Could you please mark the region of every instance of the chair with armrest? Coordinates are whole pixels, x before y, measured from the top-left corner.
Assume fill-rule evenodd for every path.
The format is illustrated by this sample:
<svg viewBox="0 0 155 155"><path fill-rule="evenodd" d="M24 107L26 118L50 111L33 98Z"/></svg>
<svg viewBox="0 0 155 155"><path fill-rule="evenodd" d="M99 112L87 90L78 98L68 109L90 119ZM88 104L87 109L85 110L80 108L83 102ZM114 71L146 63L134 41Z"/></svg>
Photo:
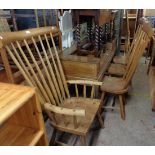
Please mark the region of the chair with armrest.
<svg viewBox="0 0 155 155"><path fill-rule="evenodd" d="M95 99L95 87L101 86L102 82L93 81L73 80L66 81L61 63L59 57L55 44L53 36L55 32L52 27L43 27L41 28L37 28L26 30L14 32L4 33L0 34L0 52L3 56L3 53L7 53L9 57L13 60L20 72L23 76L27 84L31 86L36 88L43 110L48 114L51 124L54 128L54 132L56 130L69 133L74 134L80 137L81 144L86 146L86 136L96 116L97 117L102 128L103 126L103 122L99 112L99 108L101 104L101 99ZM71 96L68 85L75 85L75 97ZM83 96L79 95L78 85L83 85ZM88 97L87 90L87 86L91 87L90 97ZM55 134L53 134L51 141L51 146L55 141ZM4 63L6 69L9 76L10 70L6 63ZM7 57L2 57L4 61L7 60Z"/></svg>

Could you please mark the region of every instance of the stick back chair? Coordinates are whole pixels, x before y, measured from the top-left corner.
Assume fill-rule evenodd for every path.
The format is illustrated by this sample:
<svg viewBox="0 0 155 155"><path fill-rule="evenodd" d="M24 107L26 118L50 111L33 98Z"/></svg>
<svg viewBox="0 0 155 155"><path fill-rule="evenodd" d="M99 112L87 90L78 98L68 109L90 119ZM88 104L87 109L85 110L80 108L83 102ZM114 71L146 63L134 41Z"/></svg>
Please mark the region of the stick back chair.
<svg viewBox="0 0 155 155"><path fill-rule="evenodd" d="M126 69L129 67L127 67L130 62L131 59L132 61L133 56L136 55L136 51L137 52L135 49L139 43L139 41L140 37L143 32L142 28L140 27L142 26L140 23L139 25L136 32L131 45L126 55L126 60L127 64L123 65L123 64L112 63L109 68L108 70L108 74L115 76L120 76L122 77L126 71Z"/></svg>
<svg viewBox="0 0 155 155"><path fill-rule="evenodd" d="M119 97L119 101L121 118L124 120L125 118L125 99L124 94L128 91L129 85L136 69L140 58L142 55L150 40L153 35L153 31L150 25L150 23L144 19L143 19L139 22L141 22L141 30L142 30L139 36L136 41L137 43L136 42L133 46L131 45L133 51L131 56L130 57L126 70L122 78L112 77L108 77L108 76L104 78L102 87L101 88L102 92L103 90L102 96L102 100L104 100L105 96L106 93L110 93L118 96ZM105 103L103 101L103 107ZM135 53L137 54L132 54Z"/></svg>
<svg viewBox="0 0 155 155"><path fill-rule="evenodd" d="M98 111L99 110L101 99L95 99L95 87L101 86L103 82L92 81L72 80L66 81L61 63L59 57L55 44L53 37L54 31L53 27L46 27L42 28L36 28L22 31L6 33L0 34L1 54L4 52L8 53L10 57L14 62L25 79L28 85L35 87L38 93L41 104L44 109L47 113L50 119L51 123L55 130L66 132L80 136L81 144L86 146L86 136L96 116L97 117L102 128L103 126L103 122L100 115ZM73 95L71 96L68 85L74 85L75 89L75 98ZM78 84L83 86L83 96L80 97ZM91 92L89 97L87 91L87 87L91 87ZM51 145L54 142L52 136Z"/></svg>
<svg viewBox="0 0 155 155"><path fill-rule="evenodd" d="M123 55L116 56L113 58L113 62L117 64L126 64L127 63L127 59L130 53L129 54L130 42L130 27L128 26L130 26L128 14L128 10L125 11L126 23L126 32L127 30L126 37L124 47L125 48L124 51Z"/></svg>
<svg viewBox="0 0 155 155"><path fill-rule="evenodd" d="M58 10L46 10L42 9L44 10L34 10L35 15L36 19L36 24L37 28L42 27L40 26L45 26L49 25L53 27L53 32L54 32L53 36L56 41L57 39L57 45L56 43L58 50L59 48L58 52L61 52L62 50L62 45L61 32L59 28L58 14ZM2 59L8 59L8 64L11 69L10 75L7 77L9 77L6 81L15 83L17 84L24 83L24 79L18 70L18 69L12 60L9 55L5 55L5 52L2 53L4 53L0 58L0 66L4 67L5 63L2 62ZM55 15L55 21L53 18ZM4 57L6 58L1 58ZM13 9L12 11L14 11ZM16 16L15 17L16 19Z"/></svg>

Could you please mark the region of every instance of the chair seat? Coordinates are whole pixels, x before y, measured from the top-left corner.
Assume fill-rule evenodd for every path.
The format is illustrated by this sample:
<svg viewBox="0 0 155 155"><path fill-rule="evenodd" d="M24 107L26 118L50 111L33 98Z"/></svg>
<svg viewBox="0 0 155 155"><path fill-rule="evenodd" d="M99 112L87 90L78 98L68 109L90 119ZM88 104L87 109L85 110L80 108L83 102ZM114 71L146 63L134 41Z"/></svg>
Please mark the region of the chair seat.
<svg viewBox="0 0 155 155"><path fill-rule="evenodd" d="M65 115L63 118L62 115L56 114L55 115L56 121L59 123L55 125L53 123L52 125L59 130L66 132L67 132L78 135L85 135L88 131L91 126L99 108L100 102L100 100L96 99L85 98L79 97L80 98L73 97L69 99L66 99L62 107L69 108L85 109L86 113L86 116L84 117L77 117L77 128L74 127L73 116L69 116Z"/></svg>
<svg viewBox="0 0 155 155"><path fill-rule="evenodd" d="M121 64L114 64L112 63L109 68L108 70L108 74L116 75L119 76L123 76L126 70L126 66Z"/></svg>
<svg viewBox="0 0 155 155"><path fill-rule="evenodd" d="M105 92L117 94L122 94L126 92L127 92L128 88L127 86L126 88L126 82L121 78L115 77L105 76L104 80L103 78L103 83L101 87L101 90Z"/></svg>
<svg viewBox="0 0 155 155"><path fill-rule="evenodd" d="M113 62L117 64L121 64L126 65L127 64L127 60L126 56L116 56L113 58Z"/></svg>
<svg viewBox="0 0 155 155"><path fill-rule="evenodd" d="M117 82L118 81L122 81L122 78L118 77L106 76L104 77L104 81L109 81L109 82L113 81Z"/></svg>

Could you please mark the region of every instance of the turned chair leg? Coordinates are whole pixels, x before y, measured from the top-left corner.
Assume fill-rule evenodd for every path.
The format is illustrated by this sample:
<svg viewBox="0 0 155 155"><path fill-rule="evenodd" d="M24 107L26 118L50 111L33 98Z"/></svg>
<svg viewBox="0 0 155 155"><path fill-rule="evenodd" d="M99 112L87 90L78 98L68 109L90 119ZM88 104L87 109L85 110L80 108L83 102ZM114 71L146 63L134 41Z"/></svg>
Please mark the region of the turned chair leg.
<svg viewBox="0 0 155 155"><path fill-rule="evenodd" d="M102 107L104 106L104 103L106 92L102 92L101 99L101 101L99 109L99 110L100 115L102 111Z"/></svg>
<svg viewBox="0 0 155 155"><path fill-rule="evenodd" d="M51 146L55 145L55 142L57 130L54 128L51 138L49 145Z"/></svg>
<svg viewBox="0 0 155 155"><path fill-rule="evenodd" d="M111 111L114 111L113 106L114 108L115 104L116 96L114 94L112 105L112 107Z"/></svg>
<svg viewBox="0 0 155 155"><path fill-rule="evenodd" d="M95 98L98 98L99 94L99 87L97 87L99 86L95 87L95 96L94 94Z"/></svg>
<svg viewBox="0 0 155 155"><path fill-rule="evenodd" d="M86 140L86 136L80 136L80 142L81 146L87 146Z"/></svg>
<svg viewBox="0 0 155 155"><path fill-rule="evenodd" d="M124 107L126 104L126 102L125 95L122 95Z"/></svg>
<svg viewBox="0 0 155 155"><path fill-rule="evenodd" d="M97 116L98 120L101 128L104 128L104 122L99 112L98 111Z"/></svg>
<svg viewBox="0 0 155 155"><path fill-rule="evenodd" d="M124 121L125 119L125 107L123 101L123 96L121 95L119 95L119 99L120 111L121 117Z"/></svg>

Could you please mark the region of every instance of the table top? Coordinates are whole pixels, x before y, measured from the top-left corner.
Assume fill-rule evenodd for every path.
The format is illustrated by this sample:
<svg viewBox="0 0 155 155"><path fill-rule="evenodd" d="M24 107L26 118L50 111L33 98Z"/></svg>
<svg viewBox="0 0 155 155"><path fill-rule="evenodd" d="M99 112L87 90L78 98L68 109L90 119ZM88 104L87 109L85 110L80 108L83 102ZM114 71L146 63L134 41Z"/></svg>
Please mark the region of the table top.
<svg viewBox="0 0 155 155"><path fill-rule="evenodd" d="M0 125L4 122L14 113L21 107L25 104L25 102L29 100L34 94L35 93L35 89L30 87L19 85L10 84L6 83L0 83Z"/></svg>

